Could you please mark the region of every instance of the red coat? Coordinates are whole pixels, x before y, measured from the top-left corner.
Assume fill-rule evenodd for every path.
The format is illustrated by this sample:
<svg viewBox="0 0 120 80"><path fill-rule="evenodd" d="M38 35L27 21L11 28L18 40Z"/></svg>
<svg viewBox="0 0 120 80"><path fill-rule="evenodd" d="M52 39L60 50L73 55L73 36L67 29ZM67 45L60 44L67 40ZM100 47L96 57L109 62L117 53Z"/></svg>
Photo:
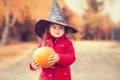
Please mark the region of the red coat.
<svg viewBox="0 0 120 80"><path fill-rule="evenodd" d="M66 36L64 35L60 38L54 39L54 42L52 41L53 37L52 40L49 36L49 34L46 41L47 42L42 41L40 42L39 47L41 47L43 43L44 44L46 45L44 46L49 46L54 48L55 52L59 54L60 58L60 59L53 67L49 68L42 68L42 70L39 80L71 80L71 78L70 65L75 61L76 57L75 58L75 53L72 42L66 38Z"/></svg>

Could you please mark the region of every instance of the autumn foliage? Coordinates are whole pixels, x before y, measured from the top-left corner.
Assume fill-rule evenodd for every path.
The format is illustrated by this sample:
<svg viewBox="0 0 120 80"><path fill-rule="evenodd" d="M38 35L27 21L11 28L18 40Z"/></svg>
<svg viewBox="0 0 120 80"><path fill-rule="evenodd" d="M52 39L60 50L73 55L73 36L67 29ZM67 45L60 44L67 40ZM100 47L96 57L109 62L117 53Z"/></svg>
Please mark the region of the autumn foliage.
<svg viewBox="0 0 120 80"><path fill-rule="evenodd" d="M19 41L36 41L37 39L35 34L34 33L34 26L36 22L40 19L47 19L49 14L50 9L52 0L31 0L0 0L0 6L1 4L0 11L0 38L1 42L4 38L4 40L7 40L3 42L9 43ZM99 3L95 0L86 0L87 5L88 3L88 7L85 11L85 14L81 15L74 12L69 8L63 0L58 0L58 4L59 4L65 18L68 24L72 26L78 30L78 33L73 35L72 39L75 40L108 40L109 38L109 33L111 29L115 26L113 22L110 20L110 16L107 14L103 15L101 14L102 10L98 8L102 5L102 1L101 3ZM6 35L3 35L4 34Z"/></svg>

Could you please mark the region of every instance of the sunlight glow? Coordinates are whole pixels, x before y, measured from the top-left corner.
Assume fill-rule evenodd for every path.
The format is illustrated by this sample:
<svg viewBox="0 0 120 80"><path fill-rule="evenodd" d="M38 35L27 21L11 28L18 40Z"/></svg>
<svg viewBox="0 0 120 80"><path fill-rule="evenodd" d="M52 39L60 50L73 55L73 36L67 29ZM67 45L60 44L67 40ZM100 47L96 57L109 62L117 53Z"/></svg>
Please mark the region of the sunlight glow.
<svg viewBox="0 0 120 80"><path fill-rule="evenodd" d="M83 15L85 13L84 9L85 11L88 7L87 4L85 0L65 0L65 2L70 9L77 13L81 15Z"/></svg>
<svg viewBox="0 0 120 80"><path fill-rule="evenodd" d="M103 12L100 13L103 14L107 14L107 12L110 16L112 21L114 21L116 23L120 23L120 14L119 16L120 12L120 0L103 0L104 2L103 8ZM65 0L66 3L69 8L80 15L81 17L85 12L85 11L88 7L86 0ZM100 0L96 0L98 1Z"/></svg>
<svg viewBox="0 0 120 80"><path fill-rule="evenodd" d="M120 0L114 0L113 4L110 3L110 0L105 0L104 8L104 12L102 13L109 13L109 14L111 18L115 23L119 23L120 21Z"/></svg>

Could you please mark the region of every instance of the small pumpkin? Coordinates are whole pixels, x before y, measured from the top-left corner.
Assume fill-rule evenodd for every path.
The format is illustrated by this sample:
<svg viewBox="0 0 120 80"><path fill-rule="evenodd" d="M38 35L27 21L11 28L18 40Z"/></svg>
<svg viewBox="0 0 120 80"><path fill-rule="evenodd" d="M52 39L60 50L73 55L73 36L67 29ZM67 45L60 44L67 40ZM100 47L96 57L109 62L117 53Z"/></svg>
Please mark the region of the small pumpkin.
<svg viewBox="0 0 120 80"><path fill-rule="evenodd" d="M39 48L38 48L34 51L33 56L33 60L37 62L38 62L41 67L50 67L53 66L48 63L48 58L53 52L54 54L54 49L50 47L41 47Z"/></svg>

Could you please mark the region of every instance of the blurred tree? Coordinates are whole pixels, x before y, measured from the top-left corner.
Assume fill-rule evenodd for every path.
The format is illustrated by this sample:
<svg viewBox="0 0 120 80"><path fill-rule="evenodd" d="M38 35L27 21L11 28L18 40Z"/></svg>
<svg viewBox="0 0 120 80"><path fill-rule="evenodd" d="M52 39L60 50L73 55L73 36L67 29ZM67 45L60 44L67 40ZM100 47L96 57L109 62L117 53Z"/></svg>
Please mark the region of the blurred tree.
<svg viewBox="0 0 120 80"><path fill-rule="evenodd" d="M19 23L23 23L21 24L25 23L26 18L29 17L35 21L40 19L41 18L47 18L51 2L52 1L44 0L45 1L47 2L43 4L43 0L34 0L35 1L29 0L0 0L1 7L0 8L0 27L4 28L0 30L2 30L1 43L2 45L6 44L7 38L9 34L9 29L14 26L15 22L16 23L17 20L18 22Z"/></svg>
<svg viewBox="0 0 120 80"><path fill-rule="evenodd" d="M87 10L86 9L86 14L84 14L83 18L85 22L84 33L83 39L92 40L97 40L95 39L99 40L104 39L102 40L108 39L109 33L110 30L113 23L110 19L110 16L107 14L102 15L101 12L102 14L103 7L102 9L103 3L103 1L102 0L99 2L96 0L87 0L89 6ZM110 24L112 25L109 25Z"/></svg>
<svg viewBox="0 0 120 80"><path fill-rule="evenodd" d="M9 32L9 28L13 26L14 25L16 20L16 16L11 16L13 17L11 21L10 18L11 20L10 16L11 18L10 9L10 4L9 0L3 0L4 6L5 4L7 11L6 9L5 21L5 25L4 30L2 35L1 42L2 45L6 44L7 39ZM16 9L17 9L17 8L16 7Z"/></svg>
<svg viewBox="0 0 120 80"><path fill-rule="evenodd" d="M82 24L83 26L83 22L81 18L77 16L79 15L73 12L66 6L65 5L62 9L63 14L68 25L69 25L75 28L79 31L80 31L81 27ZM75 40L79 40L81 35L79 32L76 34L70 34L71 37L72 35L71 39Z"/></svg>

